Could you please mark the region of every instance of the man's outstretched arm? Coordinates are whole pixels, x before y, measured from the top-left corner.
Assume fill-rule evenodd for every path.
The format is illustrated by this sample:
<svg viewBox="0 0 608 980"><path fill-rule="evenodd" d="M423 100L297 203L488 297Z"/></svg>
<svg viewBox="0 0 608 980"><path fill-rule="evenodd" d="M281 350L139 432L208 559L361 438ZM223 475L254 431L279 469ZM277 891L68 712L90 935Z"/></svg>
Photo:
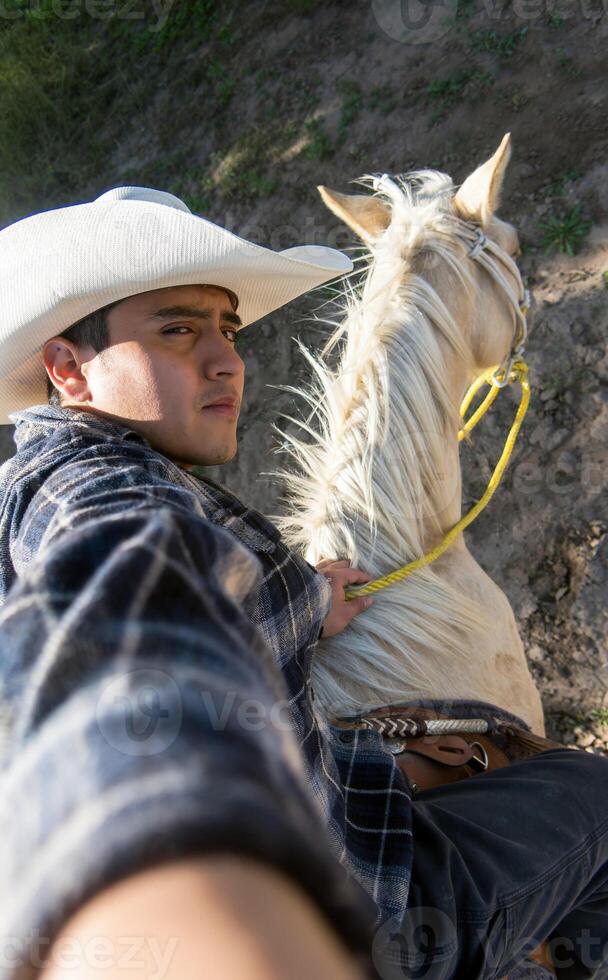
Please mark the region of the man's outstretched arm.
<svg viewBox="0 0 608 980"><path fill-rule="evenodd" d="M68 523L24 571L0 612L2 735L0 797L0 934L10 938L0 965L1 980L28 980L38 975L45 952L73 915L110 885L172 860L221 854L246 857L274 869L304 893L347 947L364 957L372 928L354 886L331 855L304 781L298 748L286 722L288 693L270 652L238 603L257 576L257 560L229 534L197 516L159 504L107 515L93 506L94 519Z"/></svg>
<svg viewBox="0 0 608 980"><path fill-rule="evenodd" d="M192 858L155 866L106 888L78 911L66 925L50 950L48 966L39 980L215 980L364 980L364 976L308 896L283 874L259 862L220 856Z"/></svg>

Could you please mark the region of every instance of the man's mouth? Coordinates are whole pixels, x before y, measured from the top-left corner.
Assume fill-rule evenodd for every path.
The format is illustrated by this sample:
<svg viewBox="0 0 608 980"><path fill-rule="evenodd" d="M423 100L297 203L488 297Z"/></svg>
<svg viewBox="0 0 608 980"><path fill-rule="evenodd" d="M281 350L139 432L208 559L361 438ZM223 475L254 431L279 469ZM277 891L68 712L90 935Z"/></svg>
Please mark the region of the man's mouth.
<svg viewBox="0 0 608 980"><path fill-rule="evenodd" d="M236 418L238 416L238 412L236 404L224 403L219 403L206 406L201 410L204 412L210 412L232 418Z"/></svg>

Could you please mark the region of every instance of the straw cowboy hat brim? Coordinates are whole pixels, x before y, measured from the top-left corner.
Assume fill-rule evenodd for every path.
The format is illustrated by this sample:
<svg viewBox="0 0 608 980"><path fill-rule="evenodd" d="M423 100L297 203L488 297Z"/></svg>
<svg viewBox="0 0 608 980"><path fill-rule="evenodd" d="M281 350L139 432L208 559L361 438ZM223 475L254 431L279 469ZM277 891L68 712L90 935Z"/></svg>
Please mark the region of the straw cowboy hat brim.
<svg viewBox="0 0 608 980"><path fill-rule="evenodd" d="M250 242L192 212L177 196L153 188L115 187L93 201L34 214L0 230L0 295L3 303L0 318L0 424L11 422L10 413L47 401L46 372L41 356L44 343L95 310L129 296L165 287L193 284L222 286L234 293L238 300L238 312L245 327L322 283L352 270L352 261L339 250L317 245L301 245L277 252Z"/></svg>

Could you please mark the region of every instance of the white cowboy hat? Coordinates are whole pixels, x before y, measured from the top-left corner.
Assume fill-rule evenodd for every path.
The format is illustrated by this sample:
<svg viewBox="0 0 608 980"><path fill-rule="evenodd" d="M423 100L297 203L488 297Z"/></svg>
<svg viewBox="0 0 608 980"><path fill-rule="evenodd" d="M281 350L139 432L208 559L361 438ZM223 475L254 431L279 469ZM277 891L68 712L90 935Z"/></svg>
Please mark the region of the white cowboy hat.
<svg viewBox="0 0 608 980"><path fill-rule="evenodd" d="M149 188L129 186L113 188L92 201L34 214L0 230L0 425L10 422L9 413L47 401L46 373L41 354L44 343L93 311L134 294L170 286L201 284L223 286L237 295L239 315L245 327L319 285L354 268L350 259L338 250L318 245L301 245L277 252L250 242L190 211L186 204L172 194Z"/></svg>

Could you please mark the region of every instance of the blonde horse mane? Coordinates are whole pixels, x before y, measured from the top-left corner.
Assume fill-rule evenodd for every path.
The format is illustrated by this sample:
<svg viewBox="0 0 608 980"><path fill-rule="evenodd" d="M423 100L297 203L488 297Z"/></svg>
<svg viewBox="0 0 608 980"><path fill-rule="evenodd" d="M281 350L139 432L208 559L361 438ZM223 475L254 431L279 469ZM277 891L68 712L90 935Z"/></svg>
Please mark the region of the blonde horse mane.
<svg viewBox="0 0 608 980"><path fill-rule="evenodd" d="M282 416L300 426L309 438L301 439L274 426L284 443L275 451L288 453L296 465L293 470L275 473L287 487L287 514L272 516L288 544L312 563L323 557L344 557L376 578L423 554L432 534L441 535L446 489L437 478L445 469L446 453L458 436L459 400L445 383L450 360L459 359L469 380L475 372L473 352L461 325L432 284L435 274L451 284L450 293L472 298L477 285L457 230L464 224L450 204L455 186L446 174L422 169L379 185L375 196L390 208L390 226L356 262L354 272L344 279L339 322L325 319L334 330L318 356L296 341L312 371L313 380L303 388L287 385L275 386L305 399L311 410L306 421ZM454 667L465 662L491 626L480 603L440 575L439 564L426 567L404 581L377 594L374 605L340 634L320 642L312 668L316 710L328 717L423 696L450 696ZM456 466L457 479L447 496L460 499L460 469ZM379 182L369 173L357 182L374 188ZM334 367L329 358L336 349L339 356Z"/></svg>

